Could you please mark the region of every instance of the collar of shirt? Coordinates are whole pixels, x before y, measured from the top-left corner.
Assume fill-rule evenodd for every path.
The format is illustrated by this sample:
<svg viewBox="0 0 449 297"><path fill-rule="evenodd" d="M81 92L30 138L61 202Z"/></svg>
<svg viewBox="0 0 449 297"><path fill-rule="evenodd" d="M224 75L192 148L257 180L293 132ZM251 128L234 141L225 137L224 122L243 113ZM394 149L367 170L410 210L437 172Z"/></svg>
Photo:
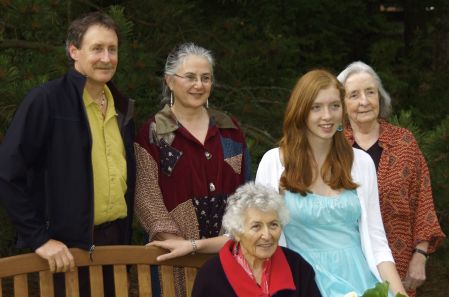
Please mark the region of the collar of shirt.
<svg viewBox="0 0 449 297"><path fill-rule="evenodd" d="M155 120L156 124L157 134L166 134L174 131L178 129L179 125L174 114L171 111L169 105L165 105L163 109L155 115ZM232 120L231 117L222 112L212 109L207 109L210 119L210 123L214 124L219 128L223 128L238 129Z"/></svg>
<svg viewBox="0 0 449 297"><path fill-rule="evenodd" d="M112 94L110 90L106 84L104 87L104 92L106 97L107 103L107 107L106 114L104 118L105 122L116 116L117 116L116 109L115 111L115 106ZM95 112L97 112L101 113L101 112L98 106L92 98L92 96L87 92L86 87L83 92L83 102L86 108L91 108L95 107Z"/></svg>

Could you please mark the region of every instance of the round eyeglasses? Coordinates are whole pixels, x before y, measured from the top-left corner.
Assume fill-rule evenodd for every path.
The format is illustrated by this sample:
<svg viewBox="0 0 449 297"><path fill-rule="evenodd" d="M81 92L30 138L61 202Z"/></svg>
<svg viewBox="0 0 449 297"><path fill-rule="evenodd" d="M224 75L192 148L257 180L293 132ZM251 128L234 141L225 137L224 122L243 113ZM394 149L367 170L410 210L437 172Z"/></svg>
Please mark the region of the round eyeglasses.
<svg viewBox="0 0 449 297"><path fill-rule="evenodd" d="M201 81L201 83L207 85L212 83L212 75L208 74L200 75L196 76L198 75L191 73L189 73L185 75L184 76L176 74L172 74L175 76L182 79L186 80L188 83L193 84L198 83L196 82ZM199 76L199 80L198 78Z"/></svg>

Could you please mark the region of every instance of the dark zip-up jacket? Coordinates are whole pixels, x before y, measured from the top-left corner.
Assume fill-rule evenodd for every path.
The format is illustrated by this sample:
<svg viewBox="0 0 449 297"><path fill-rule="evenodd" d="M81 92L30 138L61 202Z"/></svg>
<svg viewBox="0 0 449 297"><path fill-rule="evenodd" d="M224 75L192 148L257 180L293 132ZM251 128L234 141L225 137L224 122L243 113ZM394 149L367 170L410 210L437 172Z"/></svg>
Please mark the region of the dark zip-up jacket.
<svg viewBox="0 0 449 297"><path fill-rule="evenodd" d="M94 208L93 175L91 157L92 140L87 116L82 98L86 77L71 68L65 76L42 85L32 90L25 98L18 109L0 146L0 197L18 233L18 242L20 247L27 247L34 250L50 239L56 239L71 247L77 247L87 250L91 249L93 244L93 224ZM125 196L129 215L122 222L123 245L130 243L135 181L135 160L133 147L134 133L134 123L132 119L134 101L123 97L110 81L108 85L112 93L117 114L117 118L125 148L127 164L127 192Z"/></svg>

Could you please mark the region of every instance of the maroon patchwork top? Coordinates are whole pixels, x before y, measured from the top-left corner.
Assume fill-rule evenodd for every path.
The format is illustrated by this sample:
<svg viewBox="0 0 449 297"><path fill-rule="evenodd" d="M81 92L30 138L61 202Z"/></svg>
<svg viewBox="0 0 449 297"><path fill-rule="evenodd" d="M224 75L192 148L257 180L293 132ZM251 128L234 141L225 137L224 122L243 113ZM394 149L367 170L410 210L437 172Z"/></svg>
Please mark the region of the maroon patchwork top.
<svg viewBox="0 0 449 297"><path fill-rule="evenodd" d="M223 113L208 108L210 120L209 127L205 141L203 145L184 128L176 119L167 105L143 125L138 134L135 145L137 168L137 176L135 209L137 217L148 233L151 241L157 233L164 232L179 235L187 239L194 239L214 237L220 234L222 217L226 206L227 197L233 193L239 186L250 179L250 160L243 133L235 120Z"/></svg>

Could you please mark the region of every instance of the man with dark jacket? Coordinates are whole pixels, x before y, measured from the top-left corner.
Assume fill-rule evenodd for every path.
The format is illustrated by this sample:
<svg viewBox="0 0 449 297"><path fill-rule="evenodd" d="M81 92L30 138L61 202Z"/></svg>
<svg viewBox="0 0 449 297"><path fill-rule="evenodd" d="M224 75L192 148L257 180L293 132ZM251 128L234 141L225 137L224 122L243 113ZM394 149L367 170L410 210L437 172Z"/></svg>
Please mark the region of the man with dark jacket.
<svg viewBox="0 0 449 297"><path fill-rule="evenodd" d="M64 76L33 89L25 98L18 109L0 147L0 196L17 231L19 246L32 248L41 257L48 260L52 272L64 272L74 268L74 260L68 248L76 247L91 251L93 258L95 245L130 244L135 176L135 162L133 149L134 125L132 118L134 101L122 96L111 82L118 64L118 26L109 16L96 12L77 19L69 26L66 45L67 53L73 63L73 68ZM106 291L105 296L113 296L113 292ZM106 275L105 283L109 282Z"/></svg>

